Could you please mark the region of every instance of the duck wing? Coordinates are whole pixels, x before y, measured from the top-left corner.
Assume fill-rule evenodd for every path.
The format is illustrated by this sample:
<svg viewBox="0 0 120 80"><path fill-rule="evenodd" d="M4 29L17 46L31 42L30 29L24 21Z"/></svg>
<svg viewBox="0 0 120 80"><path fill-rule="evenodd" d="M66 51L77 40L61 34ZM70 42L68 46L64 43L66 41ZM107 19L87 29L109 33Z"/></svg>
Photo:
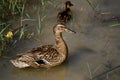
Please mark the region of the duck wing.
<svg viewBox="0 0 120 80"><path fill-rule="evenodd" d="M40 65L47 66L45 65L50 65L59 61L61 57L61 56L57 50L57 49L52 46L49 45L49 47L47 46L42 46L42 51L40 52L35 51L37 50L33 50L37 53L34 53L34 56L38 59L35 59L35 62Z"/></svg>
<svg viewBox="0 0 120 80"><path fill-rule="evenodd" d="M17 54L18 57L21 57L23 55L28 54L31 53L29 54L34 54L38 52L40 52L38 53L44 52L50 49L51 48L53 48L53 45L44 45L42 46L41 46L33 48L30 50L24 53Z"/></svg>
<svg viewBox="0 0 120 80"><path fill-rule="evenodd" d="M20 68L31 67L29 66L34 67L35 67L35 68L40 66L43 67L41 66L46 67L48 67L52 65L54 63L58 62L60 60L61 56L57 50L55 50L57 49L52 46L54 45L45 45L43 46L34 48L31 50L25 53L21 53L23 54L17 58L13 60L10 61L14 64L12 65L16 65L15 66Z"/></svg>

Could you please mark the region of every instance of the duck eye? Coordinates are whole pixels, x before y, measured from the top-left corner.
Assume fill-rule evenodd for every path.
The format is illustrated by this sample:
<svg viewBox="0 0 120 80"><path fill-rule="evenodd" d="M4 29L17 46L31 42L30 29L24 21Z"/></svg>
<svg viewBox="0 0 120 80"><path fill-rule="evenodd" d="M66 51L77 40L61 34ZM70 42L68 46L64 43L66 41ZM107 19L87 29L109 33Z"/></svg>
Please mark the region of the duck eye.
<svg viewBox="0 0 120 80"><path fill-rule="evenodd" d="M59 31L61 28L58 28Z"/></svg>

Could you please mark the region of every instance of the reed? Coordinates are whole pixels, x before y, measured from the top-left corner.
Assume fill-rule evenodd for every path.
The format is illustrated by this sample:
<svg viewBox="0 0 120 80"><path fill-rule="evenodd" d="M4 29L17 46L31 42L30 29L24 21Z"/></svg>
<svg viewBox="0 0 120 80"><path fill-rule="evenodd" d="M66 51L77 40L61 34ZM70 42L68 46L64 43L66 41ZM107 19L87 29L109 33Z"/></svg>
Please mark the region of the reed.
<svg viewBox="0 0 120 80"><path fill-rule="evenodd" d="M5 50L5 46L7 46L6 42L7 38L5 36L7 31L9 32L7 20L8 22L11 18L12 19L17 16L20 16L20 26L23 26L24 21L37 21L36 19L31 19L29 14L25 11L27 2L27 0L1 0L0 2L0 6L3 8L0 8L0 53L1 53ZM43 22L46 16L45 14L44 16L44 11L43 11L45 8L45 4L49 1L51 0L41 0L38 2L40 2L42 6L38 7L40 8L35 7L38 9L38 14L37 12L38 17L38 23L37 30L38 28L38 33L42 33L41 32L43 26ZM13 33L15 39L18 40L22 39L25 34L25 31L27 31L23 28L25 27L21 28L18 30L14 32ZM24 18L24 16L27 16L27 18ZM42 10L40 13L41 8ZM14 43L16 42L15 40ZM13 29L12 31L14 31Z"/></svg>
<svg viewBox="0 0 120 80"><path fill-rule="evenodd" d="M89 63L86 63L87 65L88 70L89 74L89 76L90 80L94 79L93 78L92 74Z"/></svg>
<svg viewBox="0 0 120 80"><path fill-rule="evenodd" d="M0 54L2 54L2 53L6 48L7 45L6 42L8 40L5 36L6 34L6 30L8 30L8 26L9 26L7 22L9 19L13 19L11 18L15 16L22 15L23 17L23 13L25 5L22 4L24 3L23 0L1 0L0 2L0 6L3 8L0 8ZM24 33L22 32L20 36L21 39L21 35Z"/></svg>
<svg viewBox="0 0 120 80"><path fill-rule="evenodd" d="M94 2L91 0L86 0L90 6L95 12L99 13L100 12L99 5L99 4L92 3Z"/></svg>
<svg viewBox="0 0 120 80"><path fill-rule="evenodd" d="M109 27L115 27L120 26L120 23L117 23L109 25Z"/></svg>
<svg viewBox="0 0 120 80"><path fill-rule="evenodd" d="M7 26L1 30L0 33L0 45L1 43L0 48L0 56L6 48L6 38L4 36L4 32L7 28L9 25L5 25ZM2 26L4 26L3 24Z"/></svg>
<svg viewBox="0 0 120 80"><path fill-rule="evenodd" d="M21 9L23 2L24 4L23 0L3 0L1 1L0 2L0 6L3 8L0 8L1 13L0 16L1 20L5 21L9 19L10 17L15 15L19 15L21 12L20 7Z"/></svg>
<svg viewBox="0 0 120 80"><path fill-rule="evenodd" d="M43 25L43 22L46 16L47 15L45 15L39 11L41 10L39 8L38 11L38 34L41 33Z"/></svg>
<svg viewBox="0 0 120 80"><path fill-rule="evenodd" d="M45 6L45 3L48 1L46 0L41 0L42 7L43 6Z"/></svg>

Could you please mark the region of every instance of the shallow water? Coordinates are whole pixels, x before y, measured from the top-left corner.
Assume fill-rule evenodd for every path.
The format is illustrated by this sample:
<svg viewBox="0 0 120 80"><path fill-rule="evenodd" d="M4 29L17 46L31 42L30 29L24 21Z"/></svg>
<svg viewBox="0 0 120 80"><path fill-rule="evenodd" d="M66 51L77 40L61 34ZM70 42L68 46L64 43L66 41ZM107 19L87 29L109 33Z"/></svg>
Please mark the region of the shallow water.
<svg viewBox="0 0 120 80"><path fill-rule="evenodd" d="M99 10L103 13L108 13L98 17L98 19L94 18L95 14L94 12L86 1L87 0L76 0L72 1L74 5L72 9L74 15L74 19L66 25L78 33L74 34L64 33L63 36L67 44L69 49L69 53L68 60L63 64L59 66L49 69L40 68L38 69L29 68L25 69L20 69L16 68L11 64L9 60L13 58L18 53L24 52L36 46L38 46L42 44L54 44L55 40L54 41L53 30L52 32L53 27L56 23L56 17L57 13L63 9L63 3L67 0L54 0L54 2L49 3L46 3L44 9L40 9L45 15L46 16L43 23L42 33L38 35L37 32L38 21L37 20L38 17L37 12L37 8L41 7L38 3L31 3L30 2L31 6L27 6L27 10L26 11L30 16L32 19L36 19L36 21L26 21L22 23L25 24L29 24L29 26L27 29L28 32L34 32L35 36L31 39L25 39L18 42L13 50L5 54L8 58L4 57L0 58L0 76L1 80L53 80L89 80L91 75L93 77L109 69L105 66L110 64L113 67L120 65L120 42L119 44L120 38L119 34L120 32L120 27L112 27L114 28L109 27L111 24L118 23L117 21L112 21L104 22L100 20L102 20L111 18L113 16L119 16L120 12L119 9L120 5L120 1L118 0L93 0L95 4L96 3L100 5ZM120 69L116 69L118 70L109 73L108 77L106 75L97 80L107 80L105 79L112 80L120 80ZM20 21L17 17L17 19L10 21L14 27L20 25ZM92 75L89 74L91 73Z"/></svg>

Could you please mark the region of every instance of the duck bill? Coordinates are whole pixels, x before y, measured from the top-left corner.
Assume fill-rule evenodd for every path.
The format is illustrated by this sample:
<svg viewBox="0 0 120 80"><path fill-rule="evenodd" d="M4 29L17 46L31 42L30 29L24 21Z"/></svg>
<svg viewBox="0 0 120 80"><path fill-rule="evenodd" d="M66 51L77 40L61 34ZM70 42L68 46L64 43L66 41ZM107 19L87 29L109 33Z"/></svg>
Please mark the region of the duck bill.
<svg viewBox="0 0 120 80"><path fill-rule="evenodd" d="M76 32L70 29L67 29L67 32L72 33L76 33Z"/></svg>

